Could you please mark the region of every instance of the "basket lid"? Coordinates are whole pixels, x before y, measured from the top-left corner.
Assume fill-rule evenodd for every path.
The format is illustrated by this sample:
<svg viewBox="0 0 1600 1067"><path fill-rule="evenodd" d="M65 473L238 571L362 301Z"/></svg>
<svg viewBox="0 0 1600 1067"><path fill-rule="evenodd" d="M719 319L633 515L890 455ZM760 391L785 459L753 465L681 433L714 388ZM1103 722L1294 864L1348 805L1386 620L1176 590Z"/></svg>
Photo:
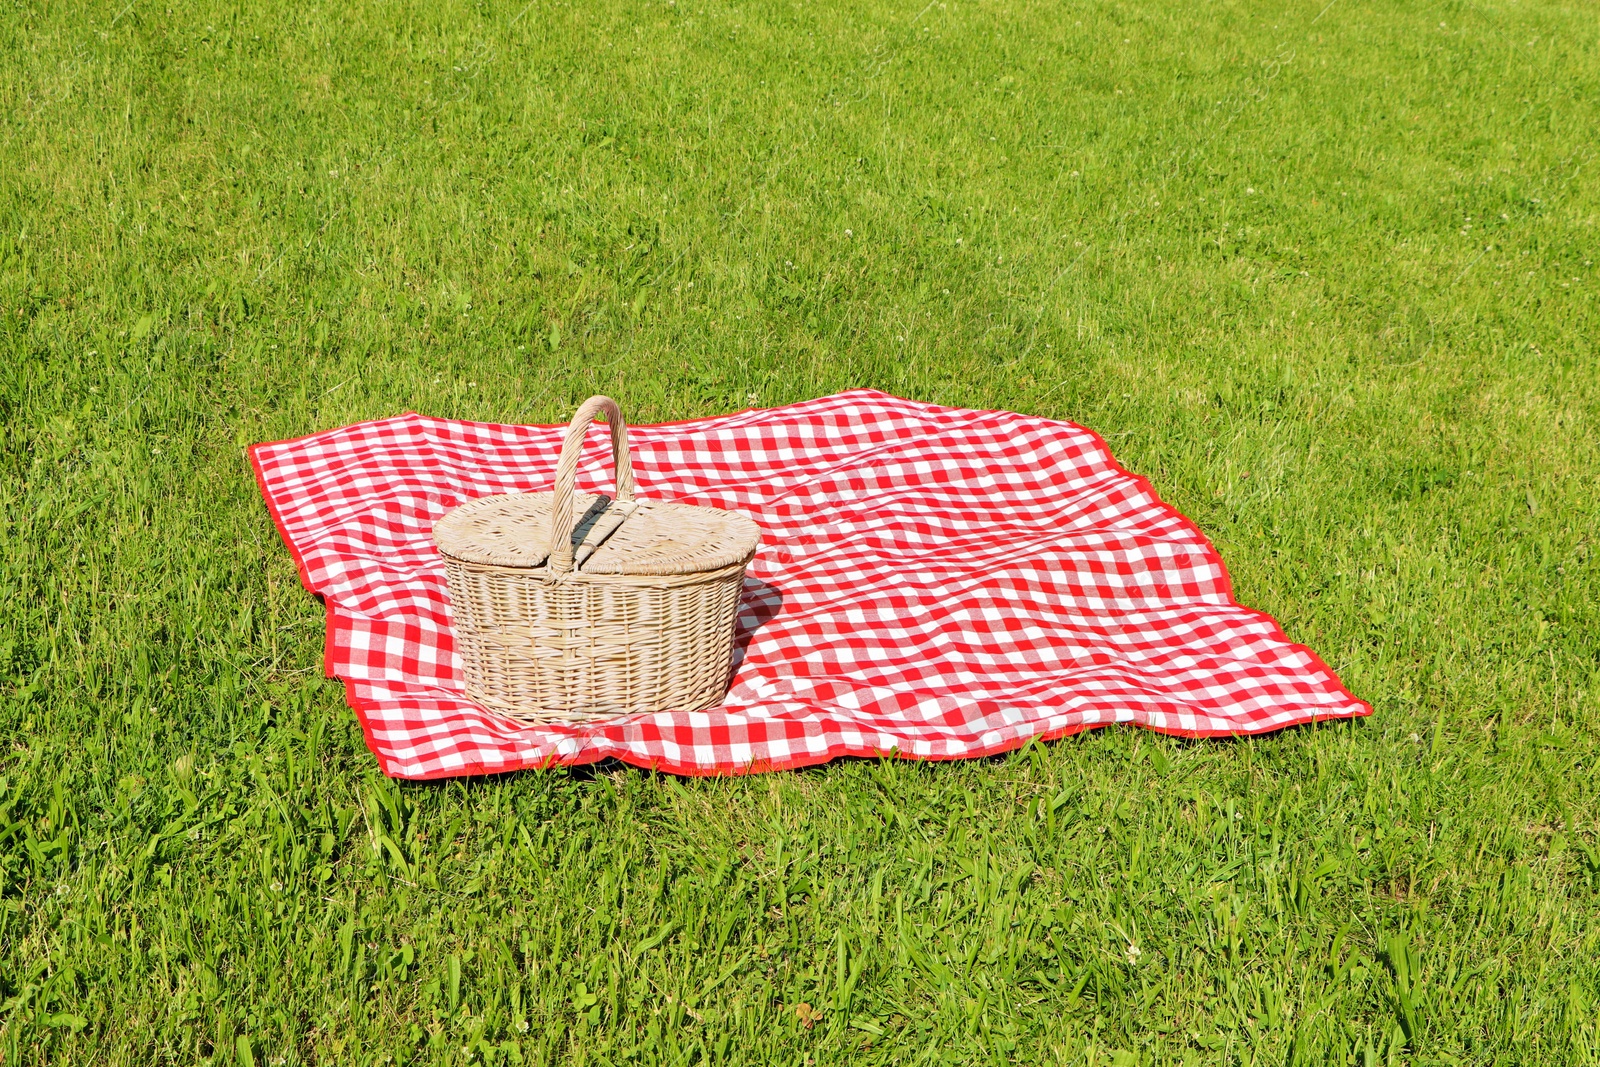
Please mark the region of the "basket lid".
<svg viewBox="0 0 1600 1067"><path fill-rule="evenodd" d="M599 395L585 402L573 417L557 463L554 492L498 495L477 499L448 512L434 525L434 543L444 555L467 563L516 568L546 567L556 577L580 568L587 573L657 575L698 573L749 562L760 541L759 529L749 517L720 509L657 501L635 501L633 476L624 424L617 404ZM617 482L616 499L574 493L576 468L586 432L596 415L604 413L610 428Z"/></svg>
<svg viewBox="0 0 1600 1067"><path fill-rule="evenodd" d="M713 508L661 501L620 501L601 496L573 493L570 504L573 568L581 573L660 575L697 573L748 562L760 542L759 527L745 515ZM442 554L467 563L516 568L546 567L551 554L551 521L554 493L492 495L468 502L447 513L433 527L434 542Z"/></svg>

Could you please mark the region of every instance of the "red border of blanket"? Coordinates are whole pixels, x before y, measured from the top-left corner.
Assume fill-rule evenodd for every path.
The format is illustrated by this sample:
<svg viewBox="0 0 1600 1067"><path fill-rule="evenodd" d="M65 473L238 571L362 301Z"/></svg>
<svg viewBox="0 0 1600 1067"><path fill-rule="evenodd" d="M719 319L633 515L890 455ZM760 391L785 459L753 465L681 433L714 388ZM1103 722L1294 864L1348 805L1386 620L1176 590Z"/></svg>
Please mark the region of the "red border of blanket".
<svg viewBox="0 0 1600 1067"><path fill-rule="evenodd" d="M1312 648L1292 642L1275 617L1237 602L1228 568L1212 542L1192 520L1165 501L1147 478L1122 468L1106 441L1093 429L1078 426L1090 434L1116 470L1129 477L1180 520L1206 547L1207 560L1218 567L1230 603L1271 624L1275 635L1309 656L1316 669L1325 673L1345 695L1365 710L1352 714L1314 715L1300 726L1330 720L1357 718L1372 714L1372 705L1355 696ZM317 431L303 436L250 445L247 451L258 488L279 535L294 561L302 584L307 591L323 599L325 610L324 670L327 677L337 678L332 665L332 606L312 587L300 552L288 534L282 518L267 489L257 449L301 441L328 431ZM830 762L845 754L829 752L814 756L810 754L782 762L760 761L737 772L694 765L657 764L651 769L686 776L710 777L798 769ZM1052 741L1093 729L1105 728L1115 723L1087 723L957 756L920 757L891 753L899 758L935 761L981 758L1019 749L1035 740ZM569 761L557 757L511 770L471 762L444 773L410 780L510 773L524 769L542 769L553 765L576 766L599 761L602 757L585 758L581 755ZM376 744L364 702L354 696L349 681L342 679L346 701L358 718L368 747L387 774L394 778ZM1138 725L1155 733L1191 738L1255 736L1248 731L1190 730ZM666 426L706 421L695 419L652 424ZM979 413L1009 414L1003 411L979 409ZM729 416L759 409L746 408ZM396 418L419 413L407 411ZM875 390L860 390L888 396Z"/></svg>

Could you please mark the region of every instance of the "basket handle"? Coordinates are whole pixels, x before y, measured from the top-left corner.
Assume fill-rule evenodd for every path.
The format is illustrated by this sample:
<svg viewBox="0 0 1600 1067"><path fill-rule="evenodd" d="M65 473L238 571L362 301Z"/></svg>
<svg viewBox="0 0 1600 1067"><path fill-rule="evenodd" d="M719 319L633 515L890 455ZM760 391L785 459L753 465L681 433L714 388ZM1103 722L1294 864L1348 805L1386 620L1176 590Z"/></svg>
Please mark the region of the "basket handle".
<svg viewBox="0 0 1600 1067"><path fill-rule="evenodd" d="M618 404L610 398L596 395L581 405L571 420L556 467L550 526L550 546L549 567L552 574L559 575L571 572L574 564L574 550L571 542L576 520L572 512L572 502L578 463L589 426L600 413L604 415L610 429L617 490L615 498L617 502L633 502L635 487L625 424Z"/></svg>

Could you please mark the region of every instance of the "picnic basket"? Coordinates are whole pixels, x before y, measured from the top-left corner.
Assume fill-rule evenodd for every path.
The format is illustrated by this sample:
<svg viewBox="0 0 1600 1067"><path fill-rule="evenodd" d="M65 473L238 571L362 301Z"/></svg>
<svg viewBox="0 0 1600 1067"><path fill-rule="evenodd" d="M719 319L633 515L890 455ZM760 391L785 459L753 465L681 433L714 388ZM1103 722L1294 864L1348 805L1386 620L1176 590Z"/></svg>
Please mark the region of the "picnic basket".
<svg viewBox="0 0 1600 1067"><path fill-rule="evenodd" d="M718 702L726 691L731 669L735 619L747 566L760 542L754 521L736 512L657 500L637 500L625 423L615 401L599 395L584 402L572 419L556 466L553 492L495 495L470 501L445 514L434 526L433 539L444 561L468 696L495 711L528 722L582 723L662 710L699 710ZM609 424L616 482L615 498L574 492L577 468L587 429L600 413Z"/></svg>

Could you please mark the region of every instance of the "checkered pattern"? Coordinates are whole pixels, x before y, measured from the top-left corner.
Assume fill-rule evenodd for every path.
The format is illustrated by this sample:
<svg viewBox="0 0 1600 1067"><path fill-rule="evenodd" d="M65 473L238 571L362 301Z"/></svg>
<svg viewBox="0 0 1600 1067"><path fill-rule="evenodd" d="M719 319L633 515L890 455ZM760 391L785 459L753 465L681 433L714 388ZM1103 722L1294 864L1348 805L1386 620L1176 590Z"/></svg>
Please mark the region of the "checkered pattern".
<svg viewBox="0 0 1600 1067"><path fill-rule="evenodd" d="M1009 413L949 409L858 390L793 406L630 430L640 495L741 510L760 523L764 540L747 576L732 685L723 706L707 711L636 716L607 725L529 727L495 715L464 697L443 568L431 542L431 525L451 507L486 494L548 490L564 427L500 426L404 415L251 449L262 493L308 589L326 598L326 672L343 680L370 747L389 776L431 778L614 759L682 774L728 774L804 766L846 755L943 759L979 756L1122 721L1186 737L1259 733L1311 720L1369 714L1310 649L1289 642L1273 619L1235 604L1224 565L1200 531L1119 466L1100 438L1079 426ZM594 431L580 467L579 490L602 491L611 485L606 434Z"/></svg>

